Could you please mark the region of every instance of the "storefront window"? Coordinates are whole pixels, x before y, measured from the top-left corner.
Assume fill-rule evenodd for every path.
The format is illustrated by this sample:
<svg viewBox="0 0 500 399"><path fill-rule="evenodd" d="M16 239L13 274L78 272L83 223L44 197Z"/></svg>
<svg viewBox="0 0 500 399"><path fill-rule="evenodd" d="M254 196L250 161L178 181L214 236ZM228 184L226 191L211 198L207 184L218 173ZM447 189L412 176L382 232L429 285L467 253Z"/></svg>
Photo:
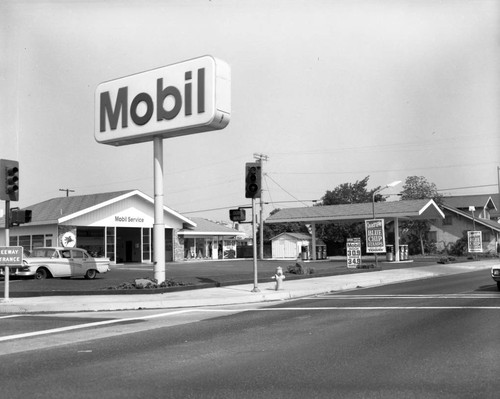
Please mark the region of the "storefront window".
<svg viewBox="0 0 500 399"><path fill-rule="evenodd" d="M150 261L151 259L151 253L150 248L151 244L150 237L150 229L148 228L143 228L142 231L142 255L143 261Z"/></svg>
<svg viewBox="0 0 500 399"><path fill-rule="evenodd" d="M16 236L10 236L9 242L9 246L18 246L18 237Z"/></svg>
<svg viewBox="0 0 500 399"><path fill-rule="evenodd" d="M195 244L195 239L193 238L185 238L184 241L184 246L185 256L183 256L187 259L191 259L195 257L195 249L196 251Z"/></svg>
<svg viewBox="0 0 500 399"><path fill-rule="evenodd" d="M106 256L112 261L116 260L115 259L115 228L113 227L107 227L106 230Z"/></svg>
<svg viewBox="0 0 500 399"><path fill-rule="evenodd" d="M43 247L44 245L44 235L33 235L32 238L32 247L34 248Z"/></svg>
<svg viewBox="0 0 500 399"><path fill-rule="evenodd" d="M30 251L31 249L31 236L27 235L25 235L19 237L19 243L18 245L23 247L26 250Z"/></svg>

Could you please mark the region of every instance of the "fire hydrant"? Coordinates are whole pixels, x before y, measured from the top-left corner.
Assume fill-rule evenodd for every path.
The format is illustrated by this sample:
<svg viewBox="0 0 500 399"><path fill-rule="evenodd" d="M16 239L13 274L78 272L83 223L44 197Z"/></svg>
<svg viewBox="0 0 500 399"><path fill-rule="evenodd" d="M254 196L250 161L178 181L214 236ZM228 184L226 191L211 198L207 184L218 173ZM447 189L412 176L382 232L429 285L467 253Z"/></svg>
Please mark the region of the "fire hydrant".
<svg viewBox="0 0 500 399"><path fill-rule="evenodd" d="M271 278L276 280L275 290L277 290L281 289L282 282L285 278L285 275L284 275L281 267L277 267L275 275Z"/></svg>

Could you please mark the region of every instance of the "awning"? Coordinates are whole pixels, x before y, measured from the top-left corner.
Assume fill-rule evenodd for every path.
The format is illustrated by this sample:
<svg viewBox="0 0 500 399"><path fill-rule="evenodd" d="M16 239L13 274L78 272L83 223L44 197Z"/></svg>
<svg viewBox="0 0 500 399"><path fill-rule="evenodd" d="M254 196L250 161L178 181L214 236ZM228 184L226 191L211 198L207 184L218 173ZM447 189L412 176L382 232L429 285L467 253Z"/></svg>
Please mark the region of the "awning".
<svg viewBox="0 0 500 399"><path fill-rule="evenodd" d="M360 204L354 204L332 205L282 209L276 213L268 217L264 222L269 224L276 223L299 222L309 223L316 222L322 223L338 221L338 222L345 221L354 222L373 218L373 203L362 203ZM409 219L444 219L445 215L432 199L422 199L420 200L406 200L386 202L377 202L374 204L375 214L375 218L394 219L392 218Z"/></svg>

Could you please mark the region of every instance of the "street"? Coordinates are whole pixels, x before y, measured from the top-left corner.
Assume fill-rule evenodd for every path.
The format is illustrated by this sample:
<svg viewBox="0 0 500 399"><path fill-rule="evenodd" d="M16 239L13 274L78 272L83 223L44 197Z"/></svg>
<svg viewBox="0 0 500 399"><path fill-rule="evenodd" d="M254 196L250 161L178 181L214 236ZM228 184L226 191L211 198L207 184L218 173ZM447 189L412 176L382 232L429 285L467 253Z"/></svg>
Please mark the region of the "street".
<svg viewBox="0 0 500 399"><path fill-rule="evenodd" d="M500 295L487 272L481 271L411 282L328 294L266 306L261 305L171 310L7 316L0 319L0 381L3 397L80 398L94 397L111 398L166 397L241 398L268 397L375 398L496 398L500 388L498 358L500 351L498 336L500 325Z"/></svg>

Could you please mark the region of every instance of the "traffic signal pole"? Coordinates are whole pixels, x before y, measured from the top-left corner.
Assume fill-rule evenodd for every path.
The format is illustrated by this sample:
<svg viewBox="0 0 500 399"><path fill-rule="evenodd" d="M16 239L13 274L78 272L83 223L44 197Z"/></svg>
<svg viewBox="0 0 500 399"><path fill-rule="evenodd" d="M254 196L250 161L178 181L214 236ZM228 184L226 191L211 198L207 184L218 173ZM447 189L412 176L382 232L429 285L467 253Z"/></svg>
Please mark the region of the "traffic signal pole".
<svg viewBox="0 0 500 399"><path fill-rule="evenodd" d="M251 292L260 292L260 289L258 287L258 277L257 254L257 245L256 222L256 215L255 202L255 198L252 198L252 225L253 243L252 248L253 246L253 260L254 282L254 287Z"/></svg>
<svg viewBox="0 0 500 399"><path fill-rule="evenodd" d="M5 204L5 246L9 246L10 242L10 201L6 199ZM4 268L4 301L10 301L9 297L10 285L10 268L6 265Z"/></svg>

